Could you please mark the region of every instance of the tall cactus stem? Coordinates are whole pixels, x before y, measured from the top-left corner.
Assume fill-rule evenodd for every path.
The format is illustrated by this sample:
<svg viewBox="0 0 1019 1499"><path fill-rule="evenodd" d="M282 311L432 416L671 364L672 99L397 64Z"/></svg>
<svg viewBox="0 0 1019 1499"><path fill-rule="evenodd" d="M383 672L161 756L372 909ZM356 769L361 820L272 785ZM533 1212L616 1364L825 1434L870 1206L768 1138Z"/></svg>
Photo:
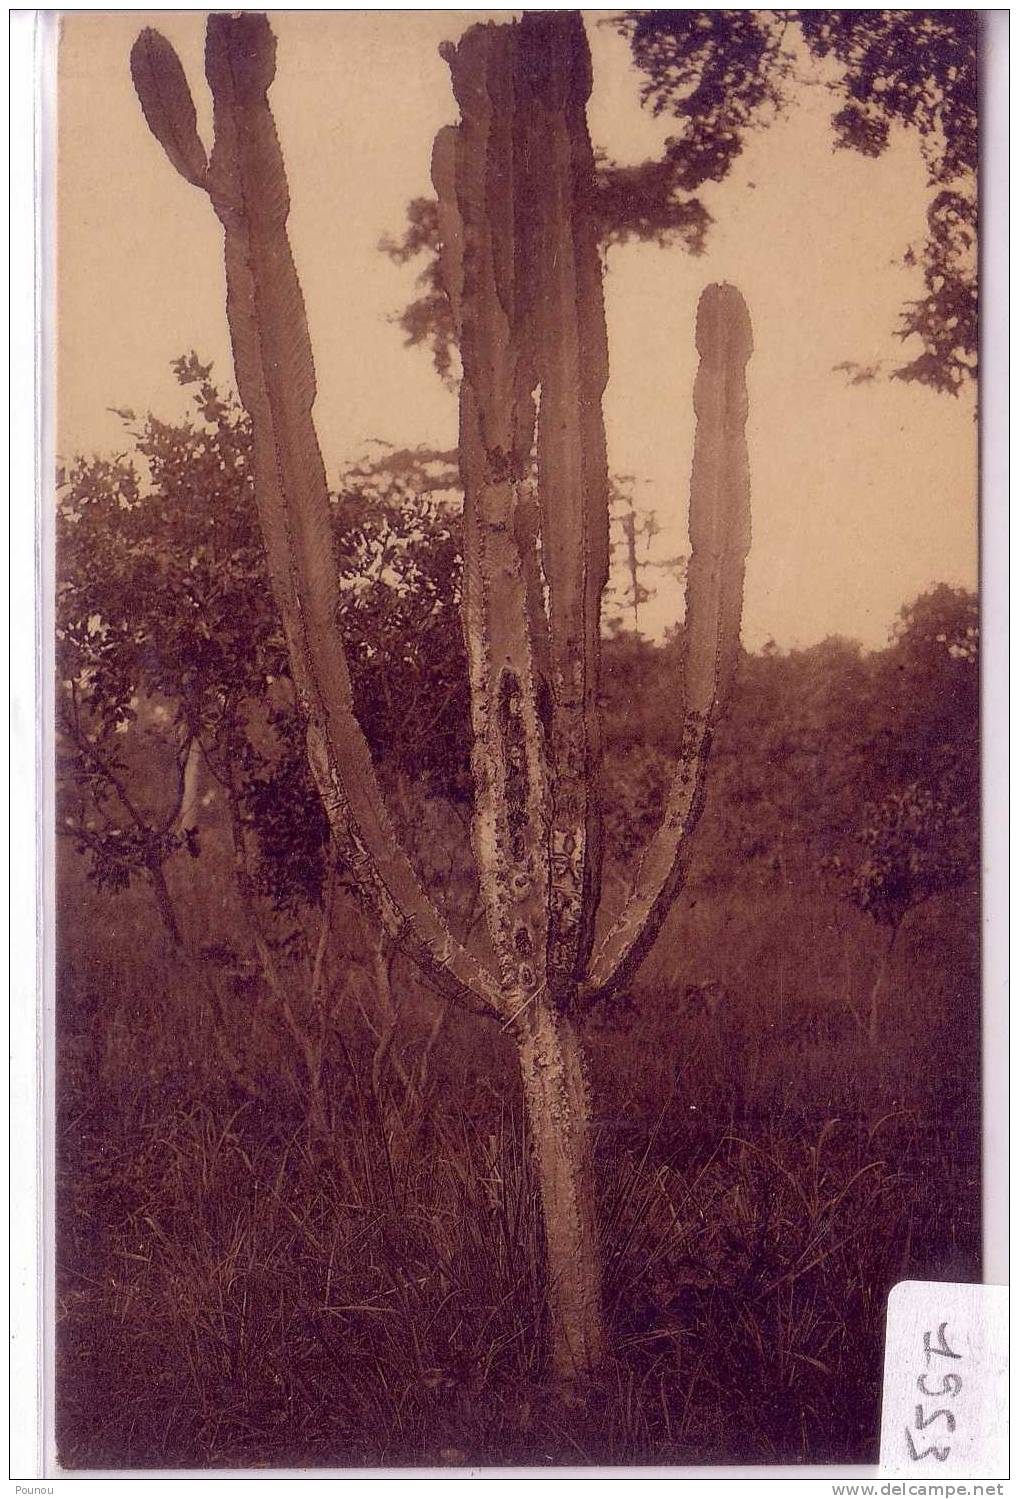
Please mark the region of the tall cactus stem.
<svg viewBox="0 0 1019 1499"><path fill-rule="evenodd" d="M217 14L208 17L205 72L213 94L215 139L207 171L200 174L194 108L182 69L169 43L151 31L142 32L132 52L132 73L147 121L181 175L205 189L224 228L228 315L239 394L252 420L254 486L273 590L284 628L295 684L307 718L309 759L340 855L353 873L361 895L387 931L399 938L441 990L465 1003L503 1013L502 987L453 937L422 888L394 832L379 789L366 740L354 715L350 677L336 622L337 576L332 550L328 487L312 415L316 386L305 309L286 230L290 196L267 92L275 73L275 39L264 14Z"/></svg>
<svg viewBox="0 0 1019 1499"><path fill-rule="evenodd" d="M641 859L631 895L594 956L581 999L591 1004L629 984L652 945L682 885L693 831L703 804L705 776L713 729L725 708L738 656L745 564L750 544L750 474L745 432L748 409L746 366L753 348L750 317L740 292L729 284L714 284L704 290L697 311L696 340L700 362L694 385L696 425L690 496L689 527L692 551L688 565L684 643L685 700L679 761L659 829Z"/></svg>
<svg viewBox="0 0 1019 1499"><path fill-rule="evenodd" d="M600 822L597 789L600 742L598 704L600 602L608 567L607 468L600 402L608 371L600 266L593 217L594 162L584 114L592 80L585 32L578 14L526 14L520 23L472 26L457 46L444 48L461 114L460 126L440 132L432 159L443 245L441 265L462 350L461 461L465 492L465 630L471 666L476 753L475 841L496 947L521 930L507 897L526 851L525 879L541 902L524 923L541 946L541 980L559 1002L572 994L587 961L600 885ZM530 800L513 814L520 834L517 850L499 834L506 778L488 727L501 672L508 667L519 692Z"/></svg>

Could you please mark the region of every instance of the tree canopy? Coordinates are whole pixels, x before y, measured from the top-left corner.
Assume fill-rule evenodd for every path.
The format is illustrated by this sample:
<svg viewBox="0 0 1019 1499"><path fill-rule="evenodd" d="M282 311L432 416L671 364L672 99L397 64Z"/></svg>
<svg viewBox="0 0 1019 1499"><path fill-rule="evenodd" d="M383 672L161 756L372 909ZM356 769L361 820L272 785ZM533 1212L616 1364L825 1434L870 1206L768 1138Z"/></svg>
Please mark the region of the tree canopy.
<svg viewBox="0 0 1019 1499"><path fill-rule="evenodd" d="M173 424L123 411L132 451L116 459L78 459L63 476L58 507L57 661L59 681L63 829L88 856L94 877L115 888L153 869L195 838L179 822L185 761L196 745L258 842L262 886L278 901L319 898L326 828L305 759L303 718L293 690L282 631L272 603L252 492L250 422L235 400L214 386L210 368L192 354L176 362L177 376L193 397L193 417ZM435 794L462 799L467 777L467 682L457 614L460 562L457 516L441 492L455 482L446 453L392 451L343 475L332 500L333 535L341 579L339 611L363 724L384 778L407 775Z"/></svg>

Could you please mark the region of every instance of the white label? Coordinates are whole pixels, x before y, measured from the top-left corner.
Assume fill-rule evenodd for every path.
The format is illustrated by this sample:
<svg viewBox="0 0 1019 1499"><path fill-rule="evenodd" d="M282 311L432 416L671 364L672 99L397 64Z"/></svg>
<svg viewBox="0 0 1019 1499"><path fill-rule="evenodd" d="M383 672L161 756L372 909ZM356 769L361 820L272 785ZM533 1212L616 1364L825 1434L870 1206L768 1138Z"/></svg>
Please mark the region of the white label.
<svg viewBox="0 0 1019 1499"><path fill-rule="evenodd" d="M1008 1288L973 1284L907 1281L897 1284L888 1296L880 1454L881 1473L927 1482L950 1476L978 1480L1002 1479L1008 1476Z"/></svg>

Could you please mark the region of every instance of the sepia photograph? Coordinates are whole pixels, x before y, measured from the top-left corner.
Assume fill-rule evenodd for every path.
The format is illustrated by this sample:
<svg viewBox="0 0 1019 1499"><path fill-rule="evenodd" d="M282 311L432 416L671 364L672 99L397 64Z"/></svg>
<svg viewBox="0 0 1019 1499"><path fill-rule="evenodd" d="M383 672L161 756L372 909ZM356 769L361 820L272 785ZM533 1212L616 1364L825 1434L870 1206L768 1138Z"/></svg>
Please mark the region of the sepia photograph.
<svg viewBox="0 0 1019 1499"><path fill-rule="evenodd" d="M877 1464L886 1304L899 1281L982 1281L980 610L978 598L978 70L985 13L973 10L77 11L59 16L56 95L55 742L56 811L55 1436L57 1476L126 1471L814 1467Z"/></svg>

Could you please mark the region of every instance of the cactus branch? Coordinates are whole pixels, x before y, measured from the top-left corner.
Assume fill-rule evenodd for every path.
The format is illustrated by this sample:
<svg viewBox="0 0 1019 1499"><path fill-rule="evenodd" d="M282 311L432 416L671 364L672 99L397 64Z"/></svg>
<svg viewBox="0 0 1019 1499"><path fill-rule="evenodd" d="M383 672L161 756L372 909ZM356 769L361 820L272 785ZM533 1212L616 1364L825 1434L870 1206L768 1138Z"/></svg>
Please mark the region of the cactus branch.
<svg viewBox="0 0 1019 1499"><path fill-rule="evenodd" d="M133 81L147 124L178 172L194 186L206 187L208 164L206 152L197 130L197 115L184 70L171 44L157 31L147 28L141 32L132 49L130 61Z"/></svg>
<svg viewBox="0 0 1019 1499"><path fill-rule="evenodd" d="M475 838L496 945L519 939L544 951L542 980L561 998L572 992L588 957L600 879L600 820L595 788L600 751L597 703L600 603L608 568L607 466L600 404L608 367L600 268L592 213L593 158L585 117L591 69L583 23L577 14L526 14L520 24L472 26L458 46L444 49L462 116L459 128L440 131L432 160L438 197L443 272L462 352L461 461L466 495L465 629L472 668L476 762ZM496 702L510 671L526 803L500 765ZM507 895L516 880L522 885L517 907ZM537 453L537 503L529 479Z"/></svg>
<svg viewBox="0 0 1019 1499"><path fill-rule="evenodd" d="M631 896L594 956L583 997L591 1003L629 983L648 953L683 882L691 834L703 807L704 780L713 728L726 704L738 653L745 563L750 544L750 482L745 430L748 407L745 367L752 351L752 329L745 303L735 287L720 283L705 289L698 307L696 341L701 358L693 392L697 421L692 472L689 525L692 551L688 567L684 652L685 702L680 758L660 827L641 860Z"/></svg>
<svg viewBox="0 0 1019 1499"><path fill-rule="evenodd" d="M598 697L601 599L608 577L608 476L601 402L609 372L600 264L593 210L594 160L584 112L591 87L590 59L583 22L578 12L526 13L520 25L520 73L526 98L524 212L531 217L532 250L528 270L534 286L530 310L536 374L540 385L537 443L542 565L548 586L551 642L552 888L549 971L552 988L570 991L587 963L600 891L601 825L597 791L601 749Z"/></svg>
<svg viewBox="0 0 1019 1499"><path fill-rule="evenodd" d="M512 114L495 110L487 88L505 77L509 34L505 28L474 27L464 37L452 63L464 119L459 128L440 131L433 153L433 178L439 198L444 245L441 267L461 346L464 371L460 394L460 466L465 495L462 614L469 666L473 737L472 766L475 790L472 835L488 925L513 1010L543 985L547 922L548 865L545 838L548 797L544 735L539 715L524 551L535 545L518 518L526 501L533 405L526 381L519 378L512 303L515 259L504 243L513 226L494 223L491 208L512 168Z"/></svg>
<svg viewBox="0 0 1019 1499"><path fill-rule="evenodd" d="M501 1014L502 996L496 980L455 940L424 891L396 838L377 783L369 748L354 714L350 676L336 622L337 579L332 547L327 481L312 417L315 377L305 310L286 231L289 197L283 160L266 92L275 74L275 39L264 15L210 15L207 28L206 72L214 100L215 141L204 186L224 227L228 314L239 394L252 419L255 492L273 589L285 631L295 684L306 716L309 759L340 855L354 874L363 899L387 931L399 940L443 992L471 1005L478 1001ZM143 108L151 125L153 109L146 56L161 57L161 76L183 80L165 56L173 50L142 35L133 52L133 75L144 82ZM174 129L158 135L175 166L182 118L190 118L174 86Z"/></svg>

